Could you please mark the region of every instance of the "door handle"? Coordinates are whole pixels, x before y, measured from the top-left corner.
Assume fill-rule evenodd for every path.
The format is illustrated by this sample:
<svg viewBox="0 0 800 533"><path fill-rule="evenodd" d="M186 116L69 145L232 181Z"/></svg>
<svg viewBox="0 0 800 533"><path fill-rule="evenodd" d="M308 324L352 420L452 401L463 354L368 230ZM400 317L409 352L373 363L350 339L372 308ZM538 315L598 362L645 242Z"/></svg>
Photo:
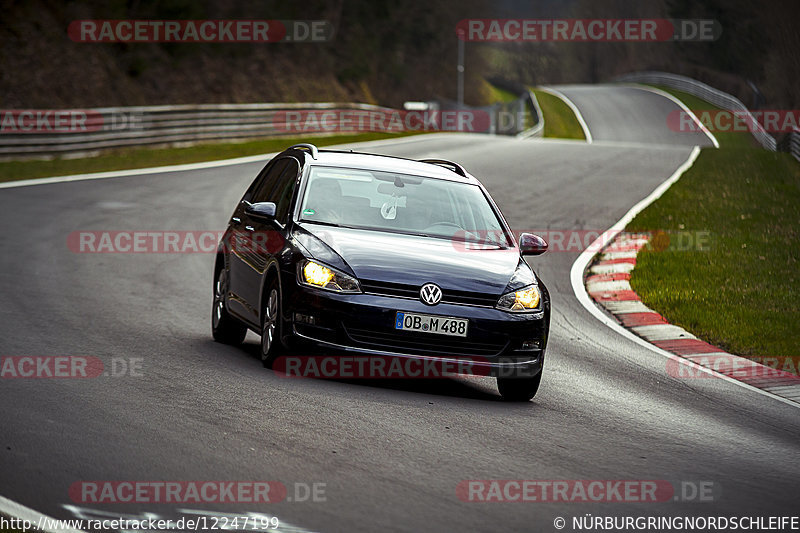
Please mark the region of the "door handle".
<svg viewBox="0 0 800 533"><path fill-rule="evenodd" d="M247 225L245 226L245 230L252 232L256 231L255 230L253 226Z"/></svg>
<svg viewBox="0 0 800 533"><path fill-rule="evenodd" d="M238 217L232 217L231 222L234 225L238 225L241 223L241 219Z"/></svg>

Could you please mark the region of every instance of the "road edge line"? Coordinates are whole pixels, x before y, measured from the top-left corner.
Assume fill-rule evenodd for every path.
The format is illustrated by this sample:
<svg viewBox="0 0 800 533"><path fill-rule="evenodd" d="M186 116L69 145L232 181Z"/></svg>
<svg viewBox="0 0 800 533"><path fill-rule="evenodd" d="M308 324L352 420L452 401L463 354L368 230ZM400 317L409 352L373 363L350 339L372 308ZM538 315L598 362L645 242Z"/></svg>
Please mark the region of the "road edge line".
<svg viewBox="0 0 800 533"><path fill-rule="evenodd" d="M597 253L603 248L605 243L611 242L637 214L663 195L694 163L701 151L700 147L694 146L686 161L679 166L672 175L659 185L652 193L636 204L619 220L581 252L570 269L570 281L577 300L587 311L610 329L641 346L661 356L696 369L781 402L796 408L800 408L800 404L732 378L666 351L646 341L631 331L623 327L598 307L590 297L584 284L584 272Z"/></svg>
<svg viewBox="0 0 800 533"><path fill-rule="evenodd" d="M619 84L619 85L646 91L657 94L670 100L677 105L690 116L693 120L712 142L715 148L719 148L720 146L718 141L716 138L689 108L680 99L669 93L660 89L642 84Z"/></svg>
<svg viewBox="0 0 800 533"><path fill-rule="evenodd" d="M586 138L585 141L588 145L593 143L593 139L587 124L577 106L565 95L561 92L548 86L538 87L538 88L555 96L560 99L572 110L581 126Z"/></svg>

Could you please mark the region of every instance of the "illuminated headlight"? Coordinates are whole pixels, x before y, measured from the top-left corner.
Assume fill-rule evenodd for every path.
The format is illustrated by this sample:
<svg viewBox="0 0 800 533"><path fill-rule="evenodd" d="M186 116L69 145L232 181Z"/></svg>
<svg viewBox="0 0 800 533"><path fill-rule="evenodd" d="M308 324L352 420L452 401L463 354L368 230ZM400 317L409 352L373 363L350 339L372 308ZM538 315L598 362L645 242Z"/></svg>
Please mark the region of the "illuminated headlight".
<svg viewBox="0 0 800 533"><path fill-rule="evenodd" d="M500 297L497 303L497 308L503 310L513 312L528 312L540 309L541 299L541 294L538 285L531 285L522 289L512 292L507 293Z"/></svg>
<svg viewBox="0 0 800 533"><path fill-rule="evenodd" d="M353 277L339 271L310 260L305 260L298 265L298 276L300 283L327 290L345 293L356 293L361 292L358 281Z"/></svg>

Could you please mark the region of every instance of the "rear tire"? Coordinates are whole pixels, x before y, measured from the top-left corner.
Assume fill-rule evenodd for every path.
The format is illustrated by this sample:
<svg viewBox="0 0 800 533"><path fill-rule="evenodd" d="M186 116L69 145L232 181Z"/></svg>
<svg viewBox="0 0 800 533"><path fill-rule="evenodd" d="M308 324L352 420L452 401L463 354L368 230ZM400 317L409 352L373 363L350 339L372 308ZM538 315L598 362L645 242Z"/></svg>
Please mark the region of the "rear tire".
<svg viewBox="0 0 800 533"><path fill-rule="evenodd" d="M526 402L532 399L536 394L541 383L542 371L533 378L505 378L497 377L497 386L500 393L504 400L511 402Z"/></svg>
<svg viewBox="0 0 800 533"><path fill-rule="evenodd" d="M237 345L243 342L247 332L247 327L229 315L225 305L225 296L227 293L227 274L224 268L221 268L214 283L214 299L212 307L212 334L215 341L225 344L233 345Z"/></svg>
<svg viewBox="0 0 800 533"><path fill-rule="evenodd" d="M280 336L280 310L281 306L280 289L277 280L273 280L268 288L266 301L262 310L261 353L261 358L263 366L267 368L271 368L273 362L280 355L282 347Z"/></svg>

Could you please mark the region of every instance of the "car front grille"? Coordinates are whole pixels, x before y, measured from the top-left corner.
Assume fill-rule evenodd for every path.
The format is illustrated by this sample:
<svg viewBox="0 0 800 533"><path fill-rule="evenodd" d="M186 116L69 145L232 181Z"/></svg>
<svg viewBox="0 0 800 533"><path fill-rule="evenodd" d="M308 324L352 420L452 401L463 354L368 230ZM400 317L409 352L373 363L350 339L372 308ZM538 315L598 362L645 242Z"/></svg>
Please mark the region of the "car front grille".
<svg viewBox="0 0 800 533"><path fill-rule="evenodd" d="M491 342L477 342L465 339L433 334L397 333L369 329L353 328L345 327L347 334L357 346L365 348L422 355L458 357L481 356L495 356L502 352L508 344L507 340L499 338Z"/></svg>
<svg viewBox="0 0 800 533"><path fill-rule="evenodd" d="M361 280L361 287L366 293L384 296L419 299L420 293L421 285L413 285L392 283L366 280ZM442 289L442 298L441 303L489 307L495 307L499 296L490 294Z"/></svg>

